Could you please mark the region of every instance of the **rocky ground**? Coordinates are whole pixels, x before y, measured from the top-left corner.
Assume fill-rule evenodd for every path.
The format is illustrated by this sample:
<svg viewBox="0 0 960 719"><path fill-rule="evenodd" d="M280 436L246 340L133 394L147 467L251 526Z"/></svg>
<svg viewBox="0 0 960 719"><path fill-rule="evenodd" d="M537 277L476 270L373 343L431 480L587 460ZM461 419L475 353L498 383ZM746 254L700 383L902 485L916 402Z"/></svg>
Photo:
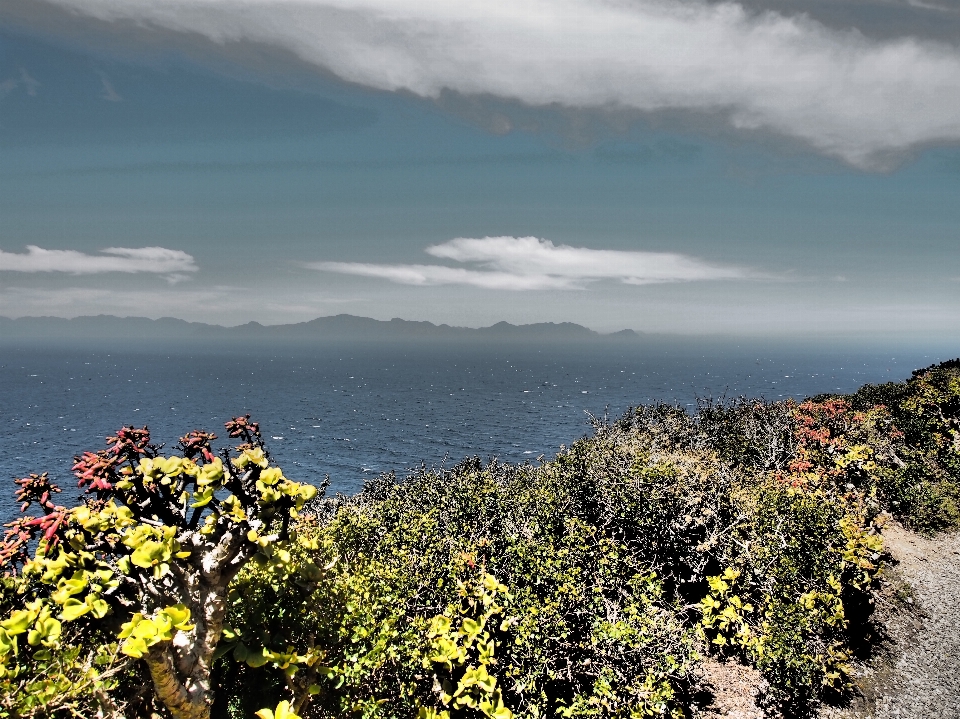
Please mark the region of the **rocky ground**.
<svg viewBox="0 0 960 719"><path fill-rule="evenodd" d="M723 662L708 660L704 664L705 679L713 695L712 700L706 710L700 716L704 719L764 719L764 713L757 707L756 700L761 681L760 673L753 668L740 665L733 661Z"/></svg>
<svg viewBox="0 0 960 719"><path fill-rule="evenodd" d="M872 656L858 667L854 678L861 693L845 708L824 707L821 719L960 719L960 533L928 538L908 532L894 522L884 528L885 545L893 560L887 571L875 614L886 635ZM708 662L705 668L706 678L713 689L714 699L704 716L732 719L762 719L763 715L754 702L761 678L754 670L731 663Z"/></svg>
<svg viewBox="0 0 960 719"><path fill-rule="evenodd" d="M841 715L852 718L899 719L917 718L932 719L960 719L960 533L927 538L908 532L894 523L884 529L885 545L895 562L888 572L885 590L877 610L878 618L886 624L889 635L885 646L859 674L857 681L864 696Z"/></svg>

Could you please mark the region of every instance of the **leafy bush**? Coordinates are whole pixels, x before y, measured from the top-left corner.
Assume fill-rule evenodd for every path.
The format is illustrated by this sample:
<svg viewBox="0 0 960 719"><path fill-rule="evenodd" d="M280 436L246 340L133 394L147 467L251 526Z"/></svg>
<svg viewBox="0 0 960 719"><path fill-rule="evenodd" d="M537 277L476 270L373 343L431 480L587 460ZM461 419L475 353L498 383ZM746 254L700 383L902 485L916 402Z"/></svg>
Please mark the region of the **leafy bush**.
<svg viewBox="0 0 960 719"><path fill-rule="evenodd" d="M922 532L936 532L960 526L960 360L953 360L912 372L907 382L865 386L848 398L853 410L884 412L890 425L893 444L889 459L879 473L878 487L884 507L910 527Z"/></svg>
<svg viewBox="0 0 960 719"><path fill-rule="evenodd" d="M849 662L869 633L874 590L883 564L882 526L887 511L915 529L930 531L959 525L960 361L917 371L908 382L865 387L851 396L823 396L800 402L702 402L694 415L669 405L641 406L540 464L506 465L469 458L449 470L422 470L402 480L385 474L351 497L305 500L314 491L285 480L248 424L245 445L215 463L204 433L185 436L182 457L161 458L146 442L138 456L97 469L110 455L91 455L77 464L82 479L108 482L111 492L71 511L53 504L50 481L39 475L21 480L21 494L46 508L46 516L12 523L0 559L12 571L0 593L1 716L107 715L157 671L149 658L196 645L200 600L174 581L207 545L240 528L242 557L231 561L214 595L223 623L202 637L210 681L199 710L220 718L509 719L515 717L680 717L689 715L701 689L700 662L709 654L754 665L765 679L762 703L772 714L809 717L821 702L850 692ZM199 513L167 516L136 506L183 493ZM131 717L167 711L143 693L123 709ZM159 592L159 599L124 588L131 578ZM225 467L212 490L196 478ZM35 536L41 542L32 559L26 550Z"/></svg>
<svg viewBox="0 0 960 719"><path fill-rule="evenodd" d="M879 565L876 514L858 493L837 493L827 488L797 486L785 475L736 471L711 451L677 447L702 445L695 423L663 408L639 410L538 466L483 465L474 458L444 472L420 472L400 483L388 476L370 483L357 497L341 497L313 507L316 516L300 521L300 542L323 577L310 585L278 581L252 565L239 576L230 630L240 637L262 636L263 613L276 612L277 646L296 646L300 636L323 648L314 701L297 704L304 716L414 716L421 707L435 706L442 679L422 667L428 626L453 600L466 572L487 571L510 589L501 606L509 620L495 639L498 686L504 705L518 716L682 716L700 682L696 665L706 651L736 655L759 666L770 684L769 702L785 713L801 714L824 696L845 688L850 624L846 611L869 595ZM234 705L236 715L249 716L254 706ZM666 431L654 415L680 425ZM252 682L237 675L235 687Z"/></svg>
<svg viewBox="0 0 960 719"><path fill-rule="evenodd" d="M44 473L17 480L22 512L37 504L46 514L11 522L0 555L7 570L3 600L14 607L0 625L0 677L11 714L75 715L81 711L120 717L123 709L106 694L117 685L114 675L137 659L138 669L149 672L157 699L175 719L207 719L211 706L210 665L221 634L227 589L236 572L255 556L265 563L284 559L275 554L270 541L284 535L292 514L317 492L316 488L286 480L279 468L271 467L256 424L240 416L226 424L230 436L242 439L233 456L227 448L217 457L211 450L213 435L196 431L180 439L181 456L161 456L146 428L124 427L107 440L109 448L77 457L73 470L90 499L73 509L54 504L53 497L59 490ZM278 536L262 531L276 525Z"/></svg>

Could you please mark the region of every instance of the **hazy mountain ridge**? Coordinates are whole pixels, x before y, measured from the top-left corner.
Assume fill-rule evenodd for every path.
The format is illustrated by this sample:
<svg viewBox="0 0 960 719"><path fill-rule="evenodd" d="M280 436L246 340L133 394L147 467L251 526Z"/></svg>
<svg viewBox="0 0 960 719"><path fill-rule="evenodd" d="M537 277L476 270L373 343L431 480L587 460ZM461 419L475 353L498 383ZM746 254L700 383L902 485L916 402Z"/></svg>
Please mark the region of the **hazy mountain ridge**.
<svg viewBox="0 0 960 719"><path fill-rule="evenodd" d="M602 334L572 322L515 325L502 321L488 327L470 328L395 318L388 321L342 314L292 324L264 325L256 322L230 327L188 321L167 317L154 320L143 317L118 317L109 315L83 316L71 319L52 317L26 317L15 319L0 316L0 340L31 339L41 340L86 339L186 340L215 339L243 341L280 339L298 341L336 340L365 341L449 341L574 342L639 340L642 336L631 329L609 334Z"/></svg>

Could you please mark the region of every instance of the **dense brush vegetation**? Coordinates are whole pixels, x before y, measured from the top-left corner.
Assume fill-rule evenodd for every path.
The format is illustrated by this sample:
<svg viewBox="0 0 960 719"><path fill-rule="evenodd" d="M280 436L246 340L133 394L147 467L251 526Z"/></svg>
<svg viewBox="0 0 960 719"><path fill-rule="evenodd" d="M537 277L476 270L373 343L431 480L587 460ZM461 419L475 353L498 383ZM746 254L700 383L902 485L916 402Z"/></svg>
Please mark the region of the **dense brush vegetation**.
<svg viewBox="0 0 960 719"><path fill-rule="evenodd" d="M423 470L403 479L383 475L354 497L315 498L282 522L289 538L272 540L265 525L251 536L262 549L233 576L225 600L226 620L212 666L213 717L421 717L685 717L703 701L702 662L708 657L754 665L765 680L760 702L773 716L804 717L852 692L851 665L873 638L872 609L883 566L882 526L891 516L917 531L936 532L960 526L960 361L916 371L907 382L864 387L852 396L819 396L801 403L748 400L702 404L694 414L669 405L639 407L612 423L596 422L595 433L537 464L511 465L467 459L449 470ZM29 601L63 592L61 575L45 578L8 552L0 643L3 665L1 716L146 715L168 711L152 695L142 661L129 651L118 621L37 613L29 622L16 612ZM78 681L71 704L35 700ZM186 621L156 642L189 642L192 631ZM63 626L39 632L40 620Z"/></svg>

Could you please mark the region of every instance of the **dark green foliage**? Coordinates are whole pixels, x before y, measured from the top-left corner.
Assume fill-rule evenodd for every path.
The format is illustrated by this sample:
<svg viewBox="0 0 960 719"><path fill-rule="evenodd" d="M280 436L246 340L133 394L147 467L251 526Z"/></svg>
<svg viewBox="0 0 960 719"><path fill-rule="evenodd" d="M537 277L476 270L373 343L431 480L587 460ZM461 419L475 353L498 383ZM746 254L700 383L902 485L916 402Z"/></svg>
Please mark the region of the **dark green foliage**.
<svg viewBox="0 0 960 719"><path fill-rule="evenodd" d="M824 395L801 403L745 400L700 403L695 414L662 403L632 410L611 424L597 420L594 434L540 464L508 465L469 458L449 470L422 470L404 479L384 474L355 496L312 501L290 527L289 540L273 541L280 524L257 529L261 552L235 576L228 597L228 621L216 652L214 719L253 719L263 707L278 707L271 716L448 719L690 716L701 688L700 663L710 655L753 665L763 676L762 705L773 715L799 719L813 715L822 701L838 700L851 691L849 661L873 639L873 597L883 565L882 526L889 513L916 530L929 531L960 526L960 360L915 372L907 382L863 387L851 396ZM136 672L117 677L124 692L143 684Z"/></svg>
<svg viewBox="0 0 960 719"><path fill-rule="evenodd" d="M915 371L907 382L864 386L849 398L853 408L862 411L881 405L889 415L897 434L896 458L879 476L880 489L887 509L912 528L923 532L934 532L960 526L960 360L952 360Z"/></svg>
<svg viewBox="0 0 960 719"><path fill-rule="evenodd" d="M727 403L704 400L699 403L698 410L693 420L702 440L724 460L735 466L757 471L785 470L796 452L797 442L793 402L768 402L761 400L740 398Z"/></svg>
<svg viewBox="0 0 960 719"><path fill-rule="evenodd" d="M481 567L511 589L502 606L511 623L498 638L495 668L505 704L517 715L678 716L687 711L698 684L698 658L710 651L734 654L758 666L770 684L770 704L797 715L842 685L847 633L843 596L869 592L876 565L849 556L851 542L864 535L880 546L869 514L858 500L825 489L793 487L785 478L735 468L708 449L712 435L679 410L663 407L638 410L539 466L483 465L474 458L444 472L423 471L400 483L389 475L369 484L361 494L317 506L318 517L300 525L312 550L295 549L326 569L307 597L299 583L278 582L252 568L240 576L233 625L237 635L269 637L274 651L305 636L324 649L321 691L302 710L304 716L335 716L351 710L362 716L407 717L436 702L432 674L422 666L424 626L453 600L458 581ZM737 573L736 595L723 591L718 612L733 600L756 608L739 619L740 637L724 637L719 625L702 630L700 603L725 569ZM789 632L773 625L790 616Z"/></svg>
<svg viewBox="0 0 960 719"><path fill-rule="evenodd" d="M331 566L307 603L318 609L308 630L328 652L325 660L337 680L324 688L323 703L333 715L351 706L382 716L413 716L417 706L432 702L433 688L420 663L422 632L410 631L444 610L459 579L482 567L510 588L511 597L502 604L512 623L496 654L506 706L531 715L554 715L568 707L621 706L621 713L651 700L663 715L678 709L691 688L694 634L676 608L676 586L702 579L711 551L691 552L689 545L706 542L724 514L716 508L718 499L728 495L723 478L705 482L716 470L708 466L698 473L690 460L649 462L609 438L580 442L553 462L542 467L487 465L471 459L443 473L423 472L400 484L387 477L370 484L360 495L323 510L333 516L319 526L319 545L328 547ZM251 573L252 592L244 591L244 607L258 585ZM366 671L356 671L357 659L370 665ZM397 699L397 688L410 699L406 705ZM371 642L372 633L387 643Z"/></svg>
<svg viewBox="0 0 960 719"><path fill-rule="evenodd" d="M856 610L869 604L875 570L879 565L881 543L870 527L871 516L853 503L838 500L821 490L797 490L772 480L755 489L756 506L744 539L751 542L751 550L740 556L742 594L758 608L756 642L745 647L768 683L765 701L787 716L803 716L816 706L816 699L843 691L851 635L861 631L866 617Z"/></svg>

